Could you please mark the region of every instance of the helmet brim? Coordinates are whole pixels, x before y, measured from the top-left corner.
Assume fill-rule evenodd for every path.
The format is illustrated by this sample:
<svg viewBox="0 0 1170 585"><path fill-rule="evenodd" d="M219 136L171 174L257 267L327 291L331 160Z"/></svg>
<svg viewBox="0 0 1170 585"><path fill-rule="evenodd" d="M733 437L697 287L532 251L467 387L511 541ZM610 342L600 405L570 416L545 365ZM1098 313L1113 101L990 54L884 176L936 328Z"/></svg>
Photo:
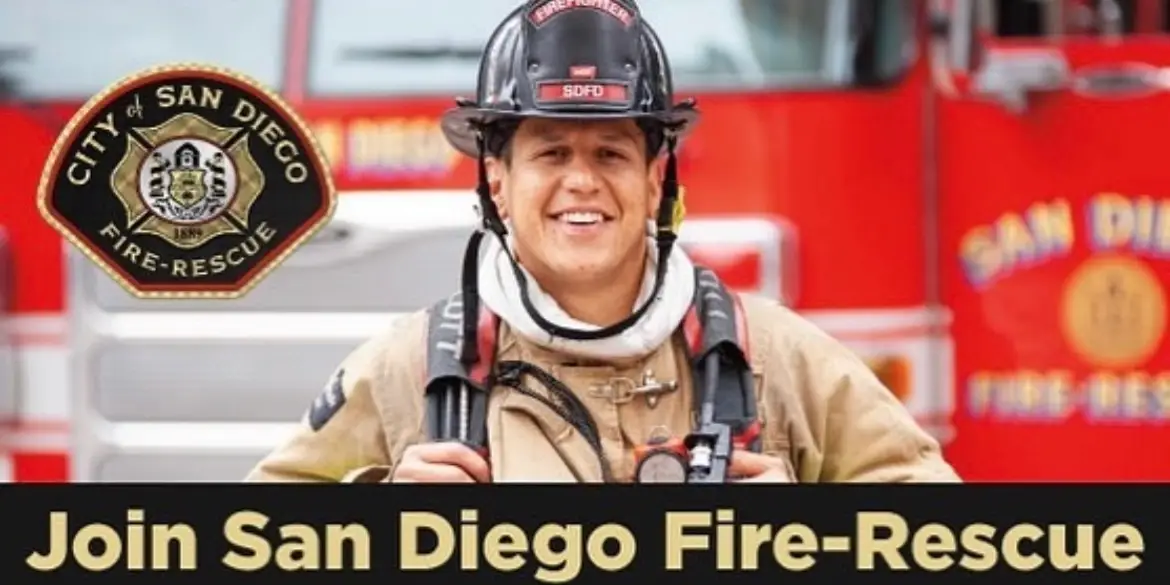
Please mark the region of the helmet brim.
<svg viewBox="0 0 1170 585"><path fill-rule="evenodd" d="M671 112L657 113L638 113L626 111L605 112L601 111L531 111L511 112L488 108L466 107L457 107L449 110L442 115L440 122L441 129L449 144L462 154L474 158L479 156L477 144L477 128L489 124L503 120L521 120L531 118L566 120L617 120L624 119L657 121L672 129L672 134L680 141L691 132L700 119L699 110L680 108Z"/></svg>

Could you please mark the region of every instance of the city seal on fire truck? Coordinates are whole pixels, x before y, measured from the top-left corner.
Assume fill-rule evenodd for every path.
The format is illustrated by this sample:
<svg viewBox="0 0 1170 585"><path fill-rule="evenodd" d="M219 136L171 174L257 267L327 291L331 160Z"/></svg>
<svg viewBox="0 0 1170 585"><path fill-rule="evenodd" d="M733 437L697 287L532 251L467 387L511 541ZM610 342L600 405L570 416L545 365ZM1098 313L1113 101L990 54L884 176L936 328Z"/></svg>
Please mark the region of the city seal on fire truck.
<svg viewBox="0 0 1170 585"><path fill-rule="evenodd" d="M1065 335L1074 351L1087 361L1100 367L1127 368L1140 366L1154 354L1161 345L1167 322L1166 297L1156 273L1140 259L1117 254L1090 258L1069 277L1062 300L1062 323Z"/></svg>
<svg viewBox="0 0 1170 585"><path fill-rule="evenodd" d="M337 197L324 155L307 126L279 97L248 76L217 67L181 63L151 68L128 76L94 96L69 122L48 156L38 192L38 206L44 219L124 288L139 298L237 298L247 293L332 218Z"/></svg>

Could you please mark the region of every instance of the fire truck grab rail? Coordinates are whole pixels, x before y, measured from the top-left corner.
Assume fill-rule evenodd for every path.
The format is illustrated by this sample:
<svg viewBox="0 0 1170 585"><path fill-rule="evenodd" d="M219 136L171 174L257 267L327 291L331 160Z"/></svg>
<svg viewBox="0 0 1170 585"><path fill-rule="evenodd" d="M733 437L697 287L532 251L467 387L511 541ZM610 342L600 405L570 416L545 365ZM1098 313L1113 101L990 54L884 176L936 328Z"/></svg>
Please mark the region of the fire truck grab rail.
<svg viewBox="0 0 1170 585"><path fill-rule="evenodd" d="M996 102L1013 113L1021 114L1027 111L1030 94L1035 92L1056 91L1067 87L1071 76L1069 66L1063 52L1057 48L1044 48L1036 47L1005 50L992 50L987 53L985 63L972 79L972 92L973 96Z"/></svg>
<svg viewBox="0 0 1170 585"><path fill-rule="evenodd" d="M947 98L958 98L959 94L952 71L951 47L956 28L951 10L953 0L931 0L927 14L929 30L928 49L928 55L931 77L936 90Z"/></svg>

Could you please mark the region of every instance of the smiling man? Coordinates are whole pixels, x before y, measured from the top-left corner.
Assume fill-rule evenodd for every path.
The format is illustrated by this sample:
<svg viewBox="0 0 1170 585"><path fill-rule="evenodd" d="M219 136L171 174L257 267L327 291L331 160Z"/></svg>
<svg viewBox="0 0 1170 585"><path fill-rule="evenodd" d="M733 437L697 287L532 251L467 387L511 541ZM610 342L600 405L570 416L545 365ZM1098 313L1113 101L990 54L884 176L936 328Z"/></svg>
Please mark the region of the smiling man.
<svg viewBox="0 0 1170 585"><path fill-rule="evenodd" d="M652 219L660 200L661 165L655 165L644 134L632 120L572 121L534 119L520 125L507 143L506 151L487 160L487 171L501 213L511 221L513 232L519 234L512 246L518 261L566 312L583 322L609 326L627 317L642 286L647 254L647 220Z"/></svg>
<svg viewBox="0 0 1170 585"><path fill-rule="evenodd" d="M470 239L460 293L397 321L392 329L362 345L342 363L291 439L261 461L247 478L252 481L465 482L564 481L568 482L691 481L724 482L959 481L936 444L856 355L774 300L729 293L713 273L695 265L674 244L679 218L675 149L700 117L692 102L675 103L669 67L660 43L632 0L533 0L510 13L487 42L476 101L463 100L444 117L443 129L452 146L479 162L479 194L484 226Z"/></svg>

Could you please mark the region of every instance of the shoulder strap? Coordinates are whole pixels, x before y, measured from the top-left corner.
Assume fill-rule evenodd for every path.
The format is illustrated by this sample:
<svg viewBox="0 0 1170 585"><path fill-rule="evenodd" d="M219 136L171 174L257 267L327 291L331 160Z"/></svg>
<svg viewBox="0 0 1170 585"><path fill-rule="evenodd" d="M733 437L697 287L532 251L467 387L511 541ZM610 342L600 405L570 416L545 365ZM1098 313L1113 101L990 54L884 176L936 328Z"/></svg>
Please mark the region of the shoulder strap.
<svg viewBox="0 0 1170 585"><path fill-rule="evenodd" d="M427 333L425 394L427 402L427 433L432 440L460 440L479 450L485 450L487 442L486 421L487 395L486 383L495 357L499 318L475 298L471 304L465 304L462 291L434 304L429 311ZM475 339L474 343L464 345L464 339Z"/></svg>
<svg viewBox="0 0 1170 585"><path fill-rule="evenodd" d="M695 265L695 296L684 322L684 331L692 367L692 383L696 408L702 408L705 389L714 384L713 422L730 425L736 447L758 451L760 447L760 429L756 411L756 394L750 361L749 330L738 295L728 290L712 269ZM718 354L718 369L712 372L708 365L713 354ZM708 380L709 373L718 376L713 380Z"/></svg>

